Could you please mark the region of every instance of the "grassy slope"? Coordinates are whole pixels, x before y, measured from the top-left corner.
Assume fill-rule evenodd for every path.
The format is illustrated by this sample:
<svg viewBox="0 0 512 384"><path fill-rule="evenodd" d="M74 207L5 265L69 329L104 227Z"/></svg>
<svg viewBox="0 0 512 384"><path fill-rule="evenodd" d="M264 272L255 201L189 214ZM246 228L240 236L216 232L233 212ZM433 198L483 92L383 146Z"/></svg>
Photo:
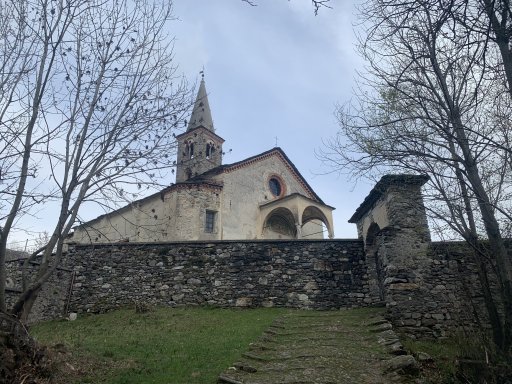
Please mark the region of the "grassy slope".
<svg viewBox="0 0 512 384"><path fill-rule="evenodd" d="M287 312L283 309L253 309L249 310L192 308L181 309L161 308L145 314L135 314L133 310L122 310L102 315L88 316L80 318L73 322L48 322L37 325L32 330L33 335L41 342L50 345L62 343L71 351L70 362L79 368L75 373L77 383L214 383L219 373L232 364L243 351L247 350L250 342L256 339L274 318Z"/></svg>
<svg viewBox="0 0 512 384"><path fill-rule="evenodd" d="M215 383L219 374L241 358L242 353L248 350L250 343L258 340L264 330L278 317L282 319L311 316L308 312L274 308L241 310L233 309L196 308L161 308L145 314L137 314L132 310L122 310L100 315L83 316L74 322L58 321L42 323L32 328L32 334L41 342L48 345L64 344L65 348L56 348L65 351L60 360L67 361L72 365L63 364L56 384L81 383L125 384L134 383L199 383ZM346 355L340 367L346 374L355 375L358 368L350 367L351 362L365 358L373 354L379 355L380 347L375 344L376 336L368 333L368 329L361 327L372 315L380 311L372 308L347 311L318 313L326 318L339 315L337 327L342 326L353 329L348 334L340 333L341 342L347 343L339 350ZM412 353L423 351L434 357L435 363L424 366L424 383L453 383L456 370L454 361L461 356L469 357L468 350L474 351L474 345L468 339L460 340L449 339L434 341L418 341L404 340L405 347ZM354 329L364 333L363 339L356 342L353 336ZM298 326L308 332L309 327ZM312 318L312 322L320 322Z"/></svg>

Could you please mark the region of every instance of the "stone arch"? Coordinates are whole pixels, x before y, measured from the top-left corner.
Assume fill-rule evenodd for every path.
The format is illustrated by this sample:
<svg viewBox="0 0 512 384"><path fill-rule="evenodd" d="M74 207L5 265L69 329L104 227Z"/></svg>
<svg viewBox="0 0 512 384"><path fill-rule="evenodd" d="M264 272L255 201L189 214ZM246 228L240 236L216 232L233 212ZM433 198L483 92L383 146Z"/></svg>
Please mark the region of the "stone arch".
<svg viewBox="0 0 512 384"><path fill-rule="evenodd" d="M381 231L380 227L377 223L372 222L367 229L365 241L365 254L367 262L367 270L369 278L369 286L370 294L374 300L384 301L384 263L379 254L380 243L378 238Z"/></svg>
<svg viewBox="0 0 512 384"><path fill-rule="evenodd" d="M268 223L268 219L273 213L286 212L285 216L290 226L293 222L296 228L294 232L296 239L307 238L320 238L323 236L318 236L319 230L324 231L324 225L328 233L330 239L334 237L332 218L332 212L333 208L322 203L309 198L298 193L293 194L272 200L267 203L260 205L260 216L258 220L262 229L261 238L275 238L277 237L266 237L265 230L269 227ZM308 223L315 222L316 226ZM302 226L305 222L306 226ZM316 233L315 237L312 236ZM282 236L277 238L283 238Z"/></svg>
<svg viewBox="0 0 512 384"><path fill-rule="evenodd" d="M381 230L380 226L376 223L372 222L368 228L366 235L365 245L366 247L373 246L375 242L376 238L376 237Z"/></svg>
<svg viewBox="0 0 512 384"><path fill-rule="evenodd" d="M266 238L277 238L275 239L283 238L292 239L297 238L296 219L293 214L289 209L282 207L278 207L270 212L265 219L263 228L263 232Z"/></svg>
<svg viewBox="0 0 512 384"><path fill-rule="evenodd" d="M315 206L308 206L302 211L301 222L303 226L314 221L320 221L325 227L328 232L329 237L332 237L332 230L330 222L322 210Z"/></svg>

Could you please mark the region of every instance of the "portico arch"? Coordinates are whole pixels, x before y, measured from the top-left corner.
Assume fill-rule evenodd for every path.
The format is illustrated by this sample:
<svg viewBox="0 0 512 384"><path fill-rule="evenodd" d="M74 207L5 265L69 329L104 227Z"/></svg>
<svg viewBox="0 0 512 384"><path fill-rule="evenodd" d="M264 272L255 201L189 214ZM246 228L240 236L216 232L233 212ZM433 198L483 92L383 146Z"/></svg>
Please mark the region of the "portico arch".
<svg viewBox="0 0 512 384"><path fill-rule="evenodd" d="M325 214L319 207L310 205L303 209L302 216L302 226L304 227L305 225L314 221L320 221L325 227L328 232L329 237L332 238L333 236L332 229L329 221ZM321 223L320 227L321 229Z"/></svg>
<svg viewBox="0 0 512 384"><path fill-rule="evenodd" d="M295 224L296 220L293 214L289 209L282 207L278 207L270 212L265 219L264 224L263 230L263 234L265 238L288 238L292 239L297 238L297 230Z"/></svg>
<svg viewBox="0 0 512 384"><path fill-rule="evenodd" d="M260 205L260 221L262 224L261 238L272 238L274 231L269 232L273 225L278 228L288 228L286 231L283 229L280 238L284 236L289 236L293 233L294 237L286 237L299 239L303 237L302 231L305 224L316 221L323 223L327 230L330 239L334 236L332 220L332 212L333 208L324 204L297 193L295 193ZM293 232L290 228L292 225L296 228ZM322 231L317 229L316 233L322 233ZM322 228L322 224L317 224Z"/></svg>

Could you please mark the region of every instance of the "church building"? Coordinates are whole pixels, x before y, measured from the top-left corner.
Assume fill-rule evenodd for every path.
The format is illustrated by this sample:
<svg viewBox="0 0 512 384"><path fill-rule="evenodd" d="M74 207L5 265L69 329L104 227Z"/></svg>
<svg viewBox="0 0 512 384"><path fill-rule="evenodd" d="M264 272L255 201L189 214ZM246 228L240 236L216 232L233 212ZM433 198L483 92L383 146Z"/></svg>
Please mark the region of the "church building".
<svg viewBox="0 0 512 384"><path fill-rule="evenodd" d="M100 243L126 241L141 242L262 239L311 239L324 238L324 231L330 239L333 235L332 207L325 204L307 182L281 148L277 147L232 164L222 164L224 139L215 133L204 80L202 78L187 130L176 137L178 146L175 183L154 194L133 202L119 209L78 226L69 240L76 243Z"/></svg>

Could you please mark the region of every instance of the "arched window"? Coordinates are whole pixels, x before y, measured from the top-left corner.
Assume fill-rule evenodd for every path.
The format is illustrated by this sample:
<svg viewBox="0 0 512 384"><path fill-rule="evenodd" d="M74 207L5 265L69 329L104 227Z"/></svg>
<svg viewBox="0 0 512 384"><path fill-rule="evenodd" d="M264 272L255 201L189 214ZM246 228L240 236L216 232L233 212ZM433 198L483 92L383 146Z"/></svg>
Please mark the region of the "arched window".
<svg viewBox="0 0 512 384"><path fill-rule="evenodd" d="M215 145L213 143L209 142L206 146L206 158L209 159L214 154L215 150Z"/></svg>
<svg viewBox="0 0 512 384"><path fill-rule="evenodd" d="M185 153L187 157L191 159L194 158L194 143L192 140L188 140L185 144Z"/></svg>

